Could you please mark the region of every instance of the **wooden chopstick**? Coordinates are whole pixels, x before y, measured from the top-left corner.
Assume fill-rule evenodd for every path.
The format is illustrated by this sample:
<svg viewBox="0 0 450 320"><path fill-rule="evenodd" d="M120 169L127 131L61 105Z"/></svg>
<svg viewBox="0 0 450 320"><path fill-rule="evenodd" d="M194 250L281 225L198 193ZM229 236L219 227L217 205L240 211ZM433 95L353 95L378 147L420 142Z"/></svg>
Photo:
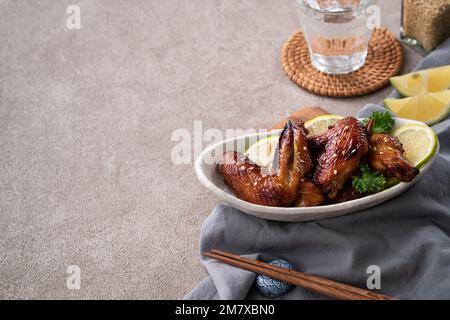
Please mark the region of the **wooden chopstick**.
<svg viewBox="0 0 450 320"><path fill-rule="evenodd" d="M267 263L252 259L217 250L213 250L203 254L207 257L218 260L239 268L268 276L272 278L287 282L322 294L333 298L347 300L399 300L395 298L352 286L301 272L277 267Z"/></svg>

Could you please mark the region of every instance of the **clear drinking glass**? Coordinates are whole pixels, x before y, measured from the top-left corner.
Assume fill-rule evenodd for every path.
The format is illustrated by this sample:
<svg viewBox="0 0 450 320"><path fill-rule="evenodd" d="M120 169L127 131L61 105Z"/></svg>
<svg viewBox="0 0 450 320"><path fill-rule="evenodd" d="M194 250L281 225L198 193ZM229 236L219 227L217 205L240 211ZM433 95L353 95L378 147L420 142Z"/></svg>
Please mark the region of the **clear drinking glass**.
<svg viewBox="0 0 450 320"><path fill-rule="evenodd" d="M368 45L373 29L368 25L369 14L367 8L374 4L375 0L297 0L301 25L309 50L312 65L317 69L328 74L347 74L357 70L364 65L367 54Z"/></svg>

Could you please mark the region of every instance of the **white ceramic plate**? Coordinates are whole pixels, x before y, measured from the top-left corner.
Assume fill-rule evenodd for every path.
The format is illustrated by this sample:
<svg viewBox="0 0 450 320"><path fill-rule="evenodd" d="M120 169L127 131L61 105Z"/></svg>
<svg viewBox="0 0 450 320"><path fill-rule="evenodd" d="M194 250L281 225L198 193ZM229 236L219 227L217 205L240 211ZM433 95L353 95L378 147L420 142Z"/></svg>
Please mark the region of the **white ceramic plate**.
<svg viewBox="0 0 450 320"><path fill-rule="evenodd" d="M216 164L210 160L212 154L216 153L221 155L225 151L237 151L243 154L250 141L254 142L260 139L271 135L280 134L281 130L242 136L219 142L208 147L204 150L195 162L195 168L198 178L203 185L212 192L223 202L248 214L261 218L272 220L294 222L315 220L339 216L363 210L375 206L396 196L404 192L421 178L428 171L435 159L439 151L439 142L435 153L432 158L420 171L413 181L408 183L400 183L390 188L379 193L362 198L338 204L304 208L292 207L272 207L253 204L242 200L236 197L231 189L225 185L221 176L216 169ZM408 124L416 123L423 124L419 122L405 119L395 118L395 123L394 130L399 127Z"/></svg>

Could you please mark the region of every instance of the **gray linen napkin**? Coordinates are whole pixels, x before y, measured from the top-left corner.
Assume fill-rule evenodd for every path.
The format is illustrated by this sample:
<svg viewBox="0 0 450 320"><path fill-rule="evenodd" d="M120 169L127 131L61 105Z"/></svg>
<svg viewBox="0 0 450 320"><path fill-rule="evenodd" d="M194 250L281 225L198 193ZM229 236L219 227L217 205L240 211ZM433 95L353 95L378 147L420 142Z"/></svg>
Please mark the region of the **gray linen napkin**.
<svg viewBox="0 0 450 320"><path fill-rule="evenodd" d="M201 232L201 253L214 248L255 258L284 257L293 262L298 270L365 288L368 276L367 269L369 265L378 265L381 271L381 292L403 299L450 299L450 168L450 118L433 127L439 138L441 149L431 170L414 186L403 194L376 207L345 216L305 223L287 223L268 221L252 217L225 205L217 206L203 224ZM253 284L255 277L253 273L241 270L222 263L201 257L202 262L209 274L185 299L266 299L256 291ZM450 64L450 38L418 65L418 69ZM321 295L297 287L279 299L324 299ZM383 108L382 104L365 106L357 115L363 117Z"/></svg>

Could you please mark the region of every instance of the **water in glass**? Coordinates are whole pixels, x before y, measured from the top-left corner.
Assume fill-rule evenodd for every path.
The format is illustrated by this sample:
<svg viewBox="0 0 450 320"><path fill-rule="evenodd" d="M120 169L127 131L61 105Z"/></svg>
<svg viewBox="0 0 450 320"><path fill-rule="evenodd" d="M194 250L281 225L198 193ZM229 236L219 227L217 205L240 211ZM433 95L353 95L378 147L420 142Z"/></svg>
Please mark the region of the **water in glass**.
<svg viewBox="0 0 450 320"><path fill-rule="evenodd" d="M373 29L368 23L369 15L367 8L375 2L372 0L297 0L303 32L307 42L312 63L315 68L325 73L332 74L347 74L357 70L364 65L367 54L368 45Z"/></svg>

